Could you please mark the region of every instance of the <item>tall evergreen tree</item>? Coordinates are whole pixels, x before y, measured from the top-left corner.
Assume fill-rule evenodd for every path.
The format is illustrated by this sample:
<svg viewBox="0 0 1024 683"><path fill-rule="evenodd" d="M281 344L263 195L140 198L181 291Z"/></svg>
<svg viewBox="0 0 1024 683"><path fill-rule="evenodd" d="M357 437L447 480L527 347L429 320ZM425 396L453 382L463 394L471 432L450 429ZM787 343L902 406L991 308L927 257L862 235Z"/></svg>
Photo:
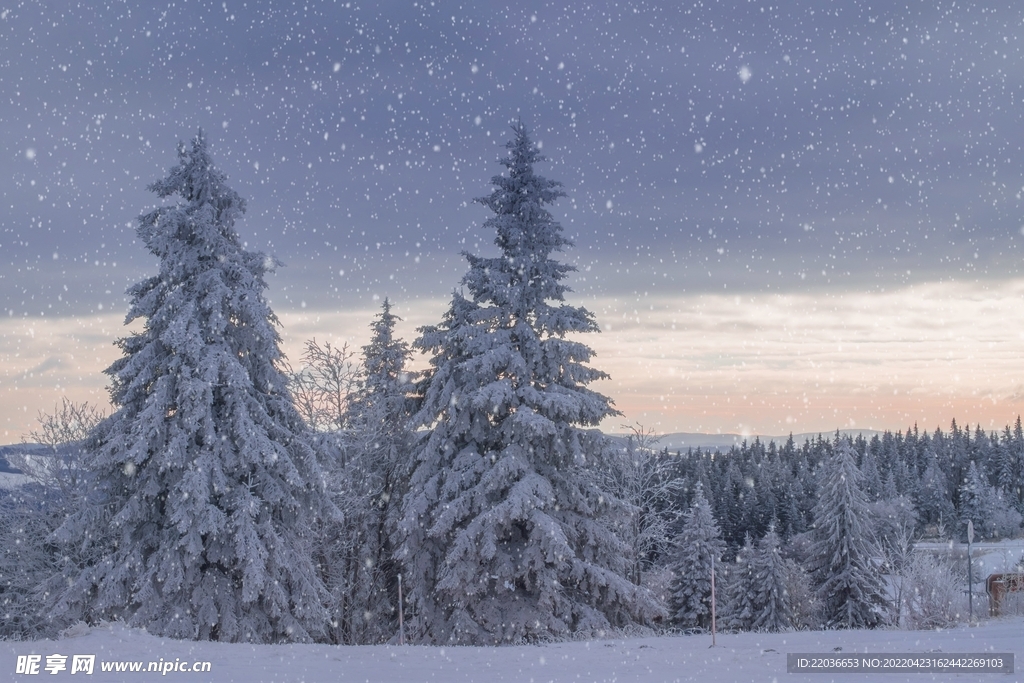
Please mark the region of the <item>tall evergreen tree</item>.
<svg viewBox="0 0 1024 683"><path fill-rule="evenodd" d="M711 623L711 581L712 563L714 558L716 582L720 586L721 570L721 558L726 549L719 526L713 515L711 505L704 495L702 485L698 482L693 504L685 519L683 527L677 542L678 550L671 567L674 575L670 589L670 615L674 623L680 626L708 628Z"/></svg>
<svg viewBox="0 0 1024 683"><path fill-rule="evenodd" d="M593 351L566 335L598 331L591 312L562 303L569 289L562 281L573 268L551 258L570 244L546 207L564 194L559 184L535 174L534 165L544 159L520 122L503 160L508 174L493 177L494 192L477 200L494 213L482 226L497 233L498 257L466 255L471 268L462 281L470 296L456 293L441 325L423 328L415 346L433 355L417 423L432 428L414 450L416 464L403 508L402 543L397 553L412 584L409 588L414 636L424 641L467 643L507 642L598 630L654 616L658 609L648 592L624 579L623 545L599 517L616 505L581 469L605 447L599 433L583 430L616 413L607 398L586 387L606 374L587 366Z"/></svg>
<svg viewBox="0 0 1024 683"><path fill-rule="evenodd" d="M65 577L70 584L56 596L56 611L94 618L125 618L129 624L162 636L233 641L305 641L319 633L326 621L324 588L312 559L311 516L330 513L321 472L281 370L277 320L264 298L265 275L276 263L265 255L244 250L234 226L246 206L212 162L202 130L188 145L179 145L177 166L149 188L162 198L177 196L179 201L140 216L137 235L159 260L159 273L130 288L131 305L126 322L144 319L143 330L116 342L124 354L109 367L111 399L117 410L92 433L89 462L93 489L90 503L67 521L57 533L63 543L105 547L104 558Z"/></svg>
<svg viewBox="0 0 1024 683"><path fill-rule="evenodd" d="M812 553L812 569L824 611L826 626L833 628L854 628L875 627L884 623L887 603L879 573L871 563L873 558L880 557L872 532L872 526L866 495L861 487L861 473L857 466L856 452L848 439L842 439L823 468L818 503L815 508Z"/></svg>

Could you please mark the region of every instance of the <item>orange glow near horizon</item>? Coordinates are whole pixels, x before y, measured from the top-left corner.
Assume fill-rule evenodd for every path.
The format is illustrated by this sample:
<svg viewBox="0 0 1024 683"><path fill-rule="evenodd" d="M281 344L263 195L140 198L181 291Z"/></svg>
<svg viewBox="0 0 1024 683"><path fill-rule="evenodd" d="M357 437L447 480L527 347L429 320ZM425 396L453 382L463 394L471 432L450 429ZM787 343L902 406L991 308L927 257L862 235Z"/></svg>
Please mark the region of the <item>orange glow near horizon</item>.
<svg viewBox="0 0 1024 683"><path fill-rule="evenodd" d="M974 283L927 283L885 292L846 291L829 294L699 294L676 297L570 299L594 312L603 333L580 338L597 352L592 364L612 377L592 387L613 399L622 416L605 421L607 431L622 431L623 425L639 423L660 433L691 432L773 435L852 429L948 428L951 420L999 431L1024 411L1024 396L1019 361L1024 329L1019 312L1024 292L1024 279ZM0 398L2 443L15 443L35 428L38 411L50 412L61 397L107 406L106 377L101 371L119 355L112 341L128 333L118 313L77 318L0 319ZM350 344L357 352L368 340L370 323L379 308L340 311L279 311L284 351L296 365L306 339ZM416 327L440 321L446 300L417 300L412 306L396 300L394 311L404 318L397 332L408 341L416 336ZM413 367L425 367L425 358L417 357Z"/></svg>

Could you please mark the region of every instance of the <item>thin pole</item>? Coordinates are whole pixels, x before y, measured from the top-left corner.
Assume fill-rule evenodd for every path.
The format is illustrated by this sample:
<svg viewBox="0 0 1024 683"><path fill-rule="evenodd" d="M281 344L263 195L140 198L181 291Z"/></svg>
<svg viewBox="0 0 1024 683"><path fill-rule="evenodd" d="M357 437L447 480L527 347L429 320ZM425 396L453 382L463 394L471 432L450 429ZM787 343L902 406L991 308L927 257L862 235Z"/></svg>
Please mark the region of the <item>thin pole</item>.
<svg viewBox="0 0 1024 683"><path fill-rule="evenodd" d="M973 520L968 520L967 527L967 539L968 543L967 548L968 572L969 617L969 623L973 623L973 580L971 556L971 545L974 535L974 531Z"/></svg>
<svg viewBox="0 0 1024 683"><path fill-rule="evenodd" d="M711 599L712 621L712 647L715 647L716 631L716 608L715 585L715 559L712 553L711 560Z"/></svg>
<svg viewBox="0 0 1024 683"><path fill-rule="evenodd" d="M402 582L402 575L398 573L399 614L400 638L399 645L405 645L404 628L403 599Z"/></svg>
<svg viewBox="0 0 1024 683"><path fill-rule="evenodd" d="M971 563L971 541L969 537L967 555L968 563L968 584L969 606L969 623L973 623L973 575Z"/></svg>

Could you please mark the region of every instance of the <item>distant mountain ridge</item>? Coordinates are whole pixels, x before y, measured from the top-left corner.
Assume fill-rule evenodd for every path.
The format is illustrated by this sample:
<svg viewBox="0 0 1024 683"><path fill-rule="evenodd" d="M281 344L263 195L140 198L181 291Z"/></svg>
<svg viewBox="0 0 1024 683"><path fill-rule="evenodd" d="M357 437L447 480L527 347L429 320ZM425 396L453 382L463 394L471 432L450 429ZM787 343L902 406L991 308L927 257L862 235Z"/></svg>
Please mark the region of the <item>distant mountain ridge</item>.
<svg viewBox="0 0 1024 683"><path fill-rule="evenodd" d="M40 444L26 443L0 446L0 473L12 473L17 474L21 471L11 466L6 457L13 454L37 454L47 452L47 447Z"/></svg>

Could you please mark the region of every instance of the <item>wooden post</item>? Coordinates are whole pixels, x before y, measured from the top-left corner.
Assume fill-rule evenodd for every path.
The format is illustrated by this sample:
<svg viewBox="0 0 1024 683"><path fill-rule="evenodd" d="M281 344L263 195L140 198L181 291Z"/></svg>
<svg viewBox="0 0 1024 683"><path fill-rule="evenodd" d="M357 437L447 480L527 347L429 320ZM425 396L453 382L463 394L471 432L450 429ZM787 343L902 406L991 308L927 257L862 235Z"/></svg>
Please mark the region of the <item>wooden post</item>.
<svg viewBox="0 0 1024 683"><path fill-rule="evenodd" d="M969 614L969 622L973 623L973 576L971 564L971 546L974 535L973 520L968 520L967 527L967 538L968 542L967 547L968 575Z"/></svg>
<svg viewBox="0 0 1024 683"><path fill-rule="evenodd" d="M1003 574L991 574L986 581L986 590L989 596L989 613L990 617L997 617L1001 615L1001 603L1006 591L1006 584Z"/></svg>
<svg viewBox="0 0 1024 683"><path fill-rule="evenodd" d="M711 560L711 592L712 628L712 647L715 647L716 629L716 608L715 585L715 559L712 553Z"/></svg>
<svg viewBox="0 0 1024 683"><path fill-rule="evenodd" d="M399 608L399 623L400 629L399 638L399 644L404 646L404 623L403 602L402 579L402 575L398 573L398 586Z"/></svg>

